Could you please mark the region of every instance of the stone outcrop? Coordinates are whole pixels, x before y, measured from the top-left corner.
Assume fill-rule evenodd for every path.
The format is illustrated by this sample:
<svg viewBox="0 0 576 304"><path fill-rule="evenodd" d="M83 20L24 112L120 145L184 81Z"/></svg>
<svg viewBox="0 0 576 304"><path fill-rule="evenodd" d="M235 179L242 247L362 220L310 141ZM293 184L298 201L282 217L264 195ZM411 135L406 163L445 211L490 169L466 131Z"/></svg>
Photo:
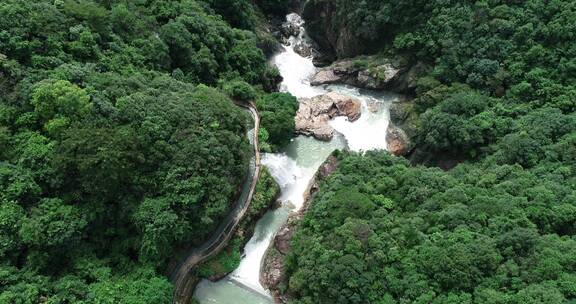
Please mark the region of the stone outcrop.
<svg viewBox="0 0 576 304"><path fill-rule="evenodd" d="M314 53L314 51L311 45L304 40L302 40L294 45L294 51L298 54L303 57L309 57L313 55Z"/></svg>
<svg viewBox="0 0 576 304"><path fill-rule="evenodd" d="M384 103L376 99L369 98L371 99L367 99L367 106L368 110L372 113L377 113L381 112L384 108Z"/></svg>
<svg viewBox="0 0 576 304"><path fill-rule="evenodd" d="M356 99L340 93L332 92L326 94L317 96L312 98L303 98L299 99L300 105L295 118L296 132L303 135L312 136L320 140L331 140L334 134L334 130L329 123L330 119L339 116L346 116L349 121L355 121L361 116L361 102Z"/></svg>
<svg viewBox="0 0 576 304"><path fill-rule="evenodd" d="M303 57L311 57L317 55L316 47L312 40L307 36L303 28L304 22L300 16L296 13L292 13L287 16L286 20L280 27L280 39L284 45L292 45L295 52Z"/></svg>
<svg viewBox="0 0 576 304"><path fill-rule="evenodd" d="M388 146L388 151L397 156L403 156L407 154L410 150L411 143L409 138L403 130L392 124L390 124L387 130L386 139Z"/></svg>
<svg viewBox="0 0 576 304"><path fill-rule="evenodd" d="M284 258L289 251L292 237L297 229L299 223L309 209L313 196L319 189L319 181L328 177L337 169L339 163L337 158L331 154L327 159L320 167L311 181L305 194L306 196L303 207L297 212L290 215L287 222L282 226L265 254L260 275L260 281L264 288L270 290L276 304L277 303L288 303L290 295L281 294L279 288L281 283L287 283L284 274Z"/></svg>
<svg viewBox="0 0 576 304"><path fill-rule="evenodd" d="M332 56L334 55L327 54L325 53L315 52L313 58L313 65L317 67L324 67L328 66L333 62L335 61L335 57Z"/></svg>
<svg viewBox="0 0 576 304"><path fill-rule="evenodd" d="M295 37L299 36L299 35L301 31L301 23L297 20L290 20L289 18L289 20L281 25L281 32L283 36L283 37L288 38L292 36L296 36Z"/></svg>
<svg viewBox="0 0 576 304"><path fill-rule="evenodd" d="M299 15L295 13L291 13L286 17L286 21L283 22L280 27L280 32L283 38L288 39L291 37L299 37L303 30L304 21Z"/></svg>
<svg viewBox="0 0 576 304"><path fill-rule="evenodd" d="M379 90L387 89L393 91L395 86L402 76L403 68L392 63L382 63L370 68L361 67L352 60L345 60L336 62L329 66L322 68L314 75L310 81L311 85L340 84L346 84L366 89ZM404 90L397 90L401 92Z"/></svg>
<svg viewBox="0 0 576 304"><path fill-rule="evenodd" d="M319 70L313 77L310 81L310 85L316 86L326 84L331 84L343 82L343 78L341 75L337 75L333 69L327 68L325 69Z"/></svg>
<svg viewBox="0 0 576 304"><path fill-rule="evenodd" d="M414 110L414 104L412 100L408 99L399 99L391 104L389 109L390 113L390 123L387 132L386 138L388 145L388 150L392 153L398 156L406 156L412 153L415 147L414 142L410 139L416 134L417 124L419 120L418 115Z"/></svg>
<svg viewBox="0 0 576 304"><path fill-rule="evenodd" d="M345 19L337 17L337 7L335 1L307 1L303 10L303 17L306 21L308 33L315 42L319 45L322 52L331 57L345 58L355 56L365 51L365 44L360 42L357 35L351 29L348 25L344 23Z"/></svg>

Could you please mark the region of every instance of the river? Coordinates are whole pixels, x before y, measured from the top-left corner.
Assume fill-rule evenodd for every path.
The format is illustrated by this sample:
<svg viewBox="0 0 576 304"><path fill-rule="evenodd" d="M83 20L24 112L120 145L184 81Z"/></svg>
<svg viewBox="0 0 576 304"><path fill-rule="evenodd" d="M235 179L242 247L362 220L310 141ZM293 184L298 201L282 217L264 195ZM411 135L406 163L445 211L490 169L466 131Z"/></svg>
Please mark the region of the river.
<svg viewBox="0 0 576 304"><path fill-rule="evenodd" d="M294 46L303 39L305 33L303 27L298 37L291 37L287 46L271 60L277 66L283 78L281 89L297 97L311 97L333 91L342 93L358 98L362 103L362 113L360 119L352 123L340 116L330 122L337 132L332 140L328 142L319 141L309 137L301 136L295 137L285 149L279 153L263 155L262 162L281 187L281 195L279 199L283 204L280 208L267 212L256 224L255 233L244 248L244 255L238 268L225 278L217 282L201 281L196 288L194 296L201 304L270 304L273 300L259 282L260 267L265 252L276 233L287 219L289 214L298 210L303 204L305 191L316 170L335 149L349 149L353 151L363 151L387 148L385 136L389 121L389 104L399 96L391 93L375 92L367 91L348 86L330 86L314 87L309 84L309 80L317 70L311 59L300 56L294 50ZM299 19L298 15L291 14L286 17L294 21ZM379 109L373 113L369 108Z"/></svg>

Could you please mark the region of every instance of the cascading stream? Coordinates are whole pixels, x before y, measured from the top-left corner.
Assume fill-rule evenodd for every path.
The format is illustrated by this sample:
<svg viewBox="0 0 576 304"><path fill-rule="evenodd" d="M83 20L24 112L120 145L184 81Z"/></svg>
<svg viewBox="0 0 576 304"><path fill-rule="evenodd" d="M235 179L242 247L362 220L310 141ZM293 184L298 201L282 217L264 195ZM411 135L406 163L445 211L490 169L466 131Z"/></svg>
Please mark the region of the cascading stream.
<svg viewBox="0 0 576 304"><path fill-rule="evenodd" d="M305 34L302 21L297 14L289 14L287 20L302 27L297 37L293 36L288 40L289 45L273 58L272 63L277 66L283 78L281 89L297 97L310 97L334 91L355 97L362 102L361 118L352 123L341 117L332 120L331 125L338 132L330 142L323 142L309 137L299 136L293 139L282 153L265 154L261 162L266 166L281 188L280 200L283 207L267 212L258 222L255 228L255 233L244 248L244 255L238 268L224 279L214 283L204 279L196 288L195 297L203 304L213 303L226 304L254 304L273 303L267 292L259 282L260 269L263 257L275 234L287 219L290 212L297 211L304 204L304 193L311 179L318 168L333 150L347 148L354 151L364 151L376 149L386 149L386 132L389 120L388 105L398 96L391 94L370 92L347 86L334 86L314 87L310 85L309 80L317 70L310 58L302 57L294 51L294 47L303 41Z"/></svg>

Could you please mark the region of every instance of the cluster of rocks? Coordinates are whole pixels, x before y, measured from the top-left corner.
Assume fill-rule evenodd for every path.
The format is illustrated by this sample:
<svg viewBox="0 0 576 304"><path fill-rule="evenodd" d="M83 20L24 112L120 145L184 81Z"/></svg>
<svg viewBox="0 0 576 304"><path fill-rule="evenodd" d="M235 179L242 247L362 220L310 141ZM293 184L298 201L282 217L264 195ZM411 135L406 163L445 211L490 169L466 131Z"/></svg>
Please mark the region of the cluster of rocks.
<svg viewBox="0 0 576 304"><path fill-rule="evenodd" d="M317 55L312 40L308 38L305 31L303 27L304 21L298 14L292 13L287 16L287 20L282 24L280 28L281 40L284 45L289 45L293 44L293 48L296 53L304 57L309 57Z"/></svg>
<svg viewBox="0 0 576 304"><path fill-rule="evenodd" d="M361 88L373 90L387 90L402 93L409 93L415 89L417 79L428 71L429 67L420 63L409 66L405 64L401 64L399 59L382 60L371 57L365 57L360 61L346 59L334 62L330 56L317 52L311 39L307 37L303 27L304 23L303 19L297 14L290 14L281 26L279 31L282 42L286 45L292 45L295 52L304 57L313 57L314 63L322 66L310 80L311 85L346 84ZM330 125L329 121L338 116L344 116L351 121L355 121L361 116L361 102L354 98L338 93L333 92L311 98L300 98L300 107L295 118L296 132L303 135L312 136L318 139L327 141L332 139L335 131ZM388 150L395 155L406 155L411 151L412 147L408 133L404 128L406 118L391 117L392 121L387 131ZM383 108L381 103L368 103L368 109L373 113L378 112ZM394 109L402 108L406 103L402 101L391 106L391 116L395 116ZM336 39L340 43L348 39ZM367 66L366 62L371 62L370 67Z"/></svg>
<svg viewBox="0 0 576 304"><path fill-rule="evenodd" d="M386 90L395 92L408 94L413 93L416 87L418 79L430 71L430 66L423 63L418 63L409 66L403 63L398 59L388 59L388 62L383 62L375 65L369 68L360 64L354 60L348 59L337 61L328 66L321 68L312 78L310 83L315 86L329 84L346 84L362 88L374 90ZM366 58L362 60L368 61L377 59Z"/></svg>
<svg viewBox="0 0 576 304"><path fill-rule="evenodd" d="M389 89L399 77L401 72L401 68L395 66L390 63L385 63L370 69L360 67L351 60L345 60L336 62L329 66L321 69L311 78L311 85L339 84L347 84L358 87L375 90Z"/></svg>
<svg viewBox="0 0 576 304"><path fill-rule="evenodd" d="M346 95L334 92L310 98L301 98L299 101L300 105L295 118L296 132L303 135L312 136L318 139L327 141L332 139L334 134L334 129L330 126L329 121L333 118L339 116L346 116L349 121L356 121L361 115L361 101Z"/></svg>
<svg viewBox="0 0 576 304"><path fill-rule="evenodd" d="M291 14L287 16L287 20L282 24L280 29L282 34L283 38L290 38L291 36L298 37L300 34L302 30L303 21L301 17L296 14Z"/></svg>
<svg viewBox="0 0 576 304"><path fill-rule="evenodd" d="M336 92L331 92L326 94L317 96L310 98L299 98L300 105L295 118L295 126L296 133L308 136L312 136L319 140L328 141L332 139L335 131L330 124L330 120L336 117L341 116L346 117L349 121L354 122L360 118L362 105L358 99ZM402 105L411 105L403 99L400 99L391 106L391 122L387 130L387 134L386 138L388 146L388 150L395 155L399 156L406 155L411 151L413 145L408 135L403 129L407 120L406 113L400 113L399 109L403 109ZM369 111L373 113L379 113L385 105L374 100L367 104Z"/></svg>
<svg viewBox="0 0 576 304"><path fill-rule="evenodd" d="M430 67L419 63L411 66L407 66L397 63L392 60L368 68L364 65L356 63L352 60L347 59L335 62L329 66L319 69L315 75L310 80L311 85L346 84L361 88L375 90L386 90L401 93L407 93L409 94L415 90L418 79L429 71ZM410 135L415 127L412 125L414 118L412 108L412 103L408 100L401 98L392 104L390 108L391 122L387 132L388 150L395 155L401 156L409 154L414 147L410 139ZM381 110L382 104L368 102L368 109L372 112L377 112ZM364 58L364 60L375 62L372 58Z"/></svg>

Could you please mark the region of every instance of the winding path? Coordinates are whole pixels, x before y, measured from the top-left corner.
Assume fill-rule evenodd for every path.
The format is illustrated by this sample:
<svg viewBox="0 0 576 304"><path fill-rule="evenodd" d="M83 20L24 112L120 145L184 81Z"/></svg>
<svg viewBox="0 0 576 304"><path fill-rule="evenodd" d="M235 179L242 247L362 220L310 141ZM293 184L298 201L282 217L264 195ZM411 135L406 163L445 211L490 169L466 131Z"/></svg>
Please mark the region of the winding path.
<svg viewBox="0 0 576 304"><path fill-rule="evenodd" d="M249 207L259 178L261 166L258 139L260 120L259 115L254 104L250 103L235 102L235 105L248 109L253 117L254 123L254 129L252 141L252 145L254 150L254 158L252 166L251 178L246 179L246 183L250 183L249 191L245 191L241 194L236 207L220 225L210 239L200 246L191 250L188 255L178 266L172 274L171 279L175 285L173 303L178 304L186 304L190 303L193 293L194 283L194 279L190 274L192 269L197 265L203 262L224 248L235 231L237 226L245 214Z"/></svg>

